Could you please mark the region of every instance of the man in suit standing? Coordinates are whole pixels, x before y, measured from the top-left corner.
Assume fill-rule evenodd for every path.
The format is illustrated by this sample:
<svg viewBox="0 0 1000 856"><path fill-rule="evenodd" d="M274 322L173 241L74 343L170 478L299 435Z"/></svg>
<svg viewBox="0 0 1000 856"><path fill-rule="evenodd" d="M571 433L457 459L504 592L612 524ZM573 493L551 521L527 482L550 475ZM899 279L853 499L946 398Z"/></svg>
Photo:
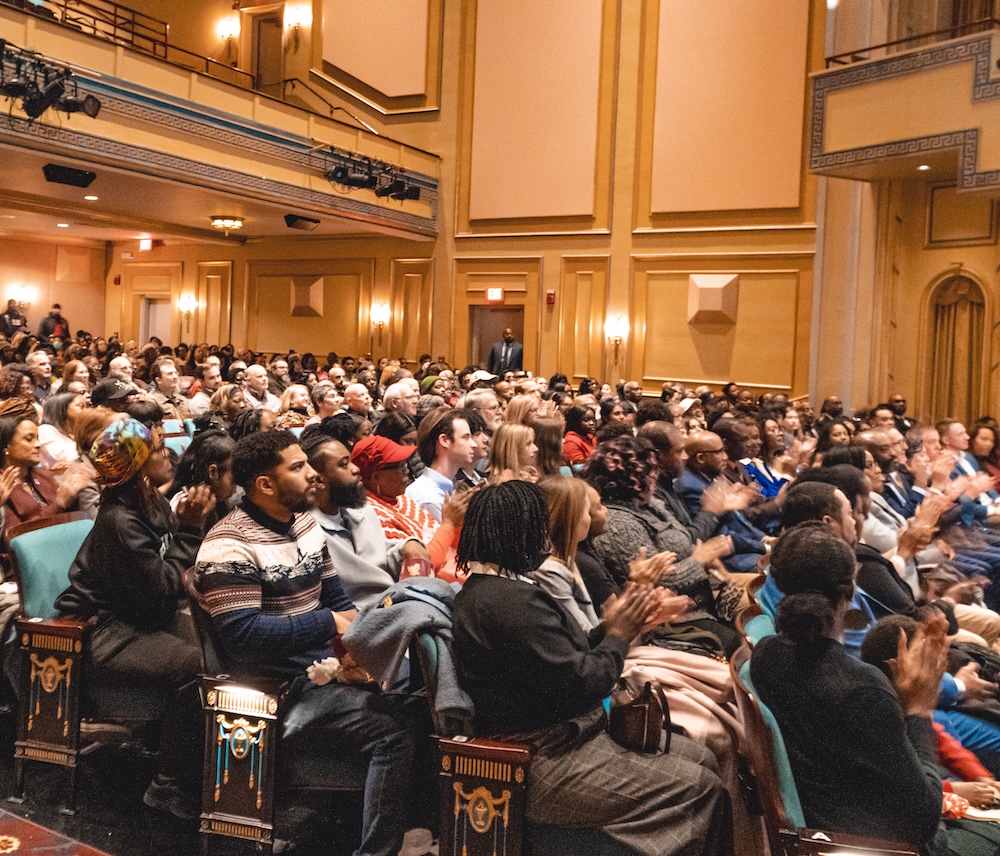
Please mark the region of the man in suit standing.
<svg viewBox="0 0 1000 856"><path fill-rule="evenodd" d="M508 327L504 331L502 341L493 345L488 362L488 371L502 378L506 371L521 371L523 367L523 344L514 341L514 334L512 329Z"/></svg>

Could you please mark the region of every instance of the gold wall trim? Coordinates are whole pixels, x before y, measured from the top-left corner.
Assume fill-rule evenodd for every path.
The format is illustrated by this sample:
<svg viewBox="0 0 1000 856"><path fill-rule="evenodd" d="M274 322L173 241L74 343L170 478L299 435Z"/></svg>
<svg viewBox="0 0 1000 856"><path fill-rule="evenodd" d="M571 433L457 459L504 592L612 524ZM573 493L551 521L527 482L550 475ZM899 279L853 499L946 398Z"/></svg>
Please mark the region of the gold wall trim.
<svg viewBox="0 0 1000 856"><path fill-rule="evenodd" d="M745 225L671 227L638 227L633 230L633 235L649 235L703 233L733 233L787 231L815 232L817 225L813 223L806 223L802 224L771 224Z"/></svg>
<svg viewBox="0 0 1000 856"><path fill-rule="evenodd" d="M486 234L479 232L458 232L453 236L457 239L481 239L485 237L492 238L529 238L585 236L606 236L611 234L610 229L601 228L599 229L587 229L572 231L541 231L519 232L490 232Z"/></svg>

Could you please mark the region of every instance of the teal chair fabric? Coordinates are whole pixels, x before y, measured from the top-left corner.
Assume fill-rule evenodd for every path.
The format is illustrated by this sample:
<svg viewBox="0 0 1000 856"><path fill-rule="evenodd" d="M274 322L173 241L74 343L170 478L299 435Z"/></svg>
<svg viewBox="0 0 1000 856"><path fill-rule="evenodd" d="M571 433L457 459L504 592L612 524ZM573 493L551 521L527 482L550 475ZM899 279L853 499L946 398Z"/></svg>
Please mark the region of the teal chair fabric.
<svg viewBox="0 0 1000 856"><path fill-rule="evenodd" d="M744 626L744 631L746 635L755 646L761 640L776 633L774 621L772 617L766 613L752 617Z"/></svg>
<svg viewBox="0 0 1000 856"><path fill-rule="evenodd" d="M176 436L169 436L164 438L164 445L178 455L182 455L191 443L191 439L187 434Z"/></svg>
<svg viewBox="0 0 1000 856"><path fill-rule="evenodd" d="M89 519L75 519L39 528L17 535L10 540L10 548L19 569L19 585L24 617L47 619L56 618L55 599L67 587L69 570L80 548L93 527L93 521Z"/></svg>
<svg viewBox="0 0 1000 856"><path fill-rule="evenodd" d="M748 659L740 668L738 673L740 680L752 694L772 739L772 757L777 775L781 799L787 817L797 830L805 827L805 818L793 776L785 745L774 715L760 699L753 685L750 675L750 663Z"/></svg>

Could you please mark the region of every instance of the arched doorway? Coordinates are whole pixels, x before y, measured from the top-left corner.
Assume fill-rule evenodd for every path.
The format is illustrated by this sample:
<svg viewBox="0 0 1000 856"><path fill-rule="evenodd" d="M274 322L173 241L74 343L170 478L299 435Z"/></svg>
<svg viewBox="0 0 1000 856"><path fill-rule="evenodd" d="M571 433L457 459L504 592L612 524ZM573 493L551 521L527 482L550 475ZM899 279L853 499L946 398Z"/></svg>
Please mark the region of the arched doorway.
<svg viewBox="0 0 1000 856"><path fill-rule="evenodd" d="M970 425L982 415L984 400L986 325L986 300L981 286L968 276L957 274L942 281L931 293L928 306L929 334L929 370L926 400L931 418L953 417Z"/></svg>

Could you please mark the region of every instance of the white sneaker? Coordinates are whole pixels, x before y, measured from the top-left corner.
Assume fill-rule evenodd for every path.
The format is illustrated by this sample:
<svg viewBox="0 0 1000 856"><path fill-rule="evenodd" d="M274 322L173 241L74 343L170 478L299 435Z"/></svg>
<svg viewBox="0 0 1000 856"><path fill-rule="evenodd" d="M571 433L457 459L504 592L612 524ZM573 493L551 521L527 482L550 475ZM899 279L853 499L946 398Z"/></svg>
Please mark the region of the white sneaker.
<svg viewBox="0 0 1000 856"><path fill-rule="evenodd" d="M399 852L399 856L438 856L438 844L434 839L429 829L416 828L405 831L402 846Z"/></svg>

